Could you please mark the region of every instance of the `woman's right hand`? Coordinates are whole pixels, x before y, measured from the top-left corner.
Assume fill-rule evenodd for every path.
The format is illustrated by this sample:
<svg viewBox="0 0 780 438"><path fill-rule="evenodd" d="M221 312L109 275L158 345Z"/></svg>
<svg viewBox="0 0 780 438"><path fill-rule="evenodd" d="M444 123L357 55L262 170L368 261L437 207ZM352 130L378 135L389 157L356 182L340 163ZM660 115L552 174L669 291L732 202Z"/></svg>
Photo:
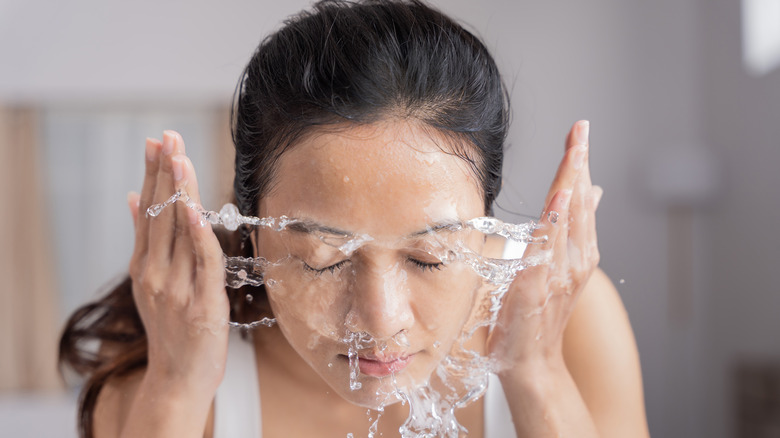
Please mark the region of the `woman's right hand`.
<svg viewBox="0 0 780 438"><path fill-rule="evenodd" d="M145 212L150 205L162 203L179 189L184 189L195 202L200 203L194 168L186 156L182 137L174 131L164 131L163 141L146 139L146 172L141 195L130 193L128 199L135 226L135 246L129 269L135 302L146 331L148 342L148 363L144 379L148 387L185 397L192 401L207 400L209 405L224 374L228 340L229 305L225 289L225 275L222 249L209 223L202 225L198 214L180 201L164 209L157 217L148 217Z"/></svg>

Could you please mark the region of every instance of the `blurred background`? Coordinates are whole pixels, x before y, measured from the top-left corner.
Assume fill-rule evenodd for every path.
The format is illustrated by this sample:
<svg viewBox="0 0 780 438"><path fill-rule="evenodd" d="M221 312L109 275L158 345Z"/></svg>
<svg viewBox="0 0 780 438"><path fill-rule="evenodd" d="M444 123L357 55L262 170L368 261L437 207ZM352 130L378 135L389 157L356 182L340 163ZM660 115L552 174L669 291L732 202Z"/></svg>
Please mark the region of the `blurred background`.
<svg viewBox="0 0 780 438"><path fill-rule="evenodd" d="M562 153L564 136L573 122L584 117L591 121L592 175L605 191L598 215L602 267L615 281L631 318L640 351L650 431L656 437L780 437L780 287L776 281L780 248L780 67L780 0L656 0L651 2L595 1L439 0L435 4L479 34L494 53L512 93L513 120L505 169L506 181L496 216L516 221L538 213ZM141 188L144 137L161 137L163 128L181 131L198 173L206 207L217 210L229 193L231 174L228 108L238 76L259 41L291 14L310 4L310 0L192 2L165 0L123 2L99 0L0 0L0 360L0 436L75 436L76 388L62 384L55 367L57 338L66 318L77 306L95 298L126 269L132 247L132 230L124 194Z"/></svg>

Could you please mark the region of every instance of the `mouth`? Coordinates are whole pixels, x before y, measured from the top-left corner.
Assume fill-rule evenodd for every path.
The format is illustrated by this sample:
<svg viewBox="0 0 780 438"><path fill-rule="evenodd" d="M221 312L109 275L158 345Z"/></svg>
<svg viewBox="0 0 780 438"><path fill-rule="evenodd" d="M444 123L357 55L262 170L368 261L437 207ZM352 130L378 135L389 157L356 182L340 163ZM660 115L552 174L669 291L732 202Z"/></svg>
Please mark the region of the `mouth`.
<svg viewBox="0 0 780 438"><path fill-rule="evenodd" d="M361 375L362 374L374 377L385 377L403 371L411 361L414 355L386 355L381 357L373 355L358 355L358 364ZM347 356L343 356L345 360L348 360Z"/></svg>

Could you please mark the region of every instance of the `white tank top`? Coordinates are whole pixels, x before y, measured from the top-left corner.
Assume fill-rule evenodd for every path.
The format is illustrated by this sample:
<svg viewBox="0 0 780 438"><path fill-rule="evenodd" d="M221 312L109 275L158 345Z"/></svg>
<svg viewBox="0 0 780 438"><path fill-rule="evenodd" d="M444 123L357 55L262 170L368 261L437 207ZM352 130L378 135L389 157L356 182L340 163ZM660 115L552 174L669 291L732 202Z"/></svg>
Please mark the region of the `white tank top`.
<svg viewBox="0 0 780 438"><path fill-rule="evenodd" d="M262 438L260 394L253 344L242 339L238 333L232 331L230 335L225 374L216 394L214 405L214 429L213 438ZM491 374L487 391L484 398L485 438L516 438L509 408L498 376ZM525 244L507 241L502 258L520 258L525 250Z"/></svg>

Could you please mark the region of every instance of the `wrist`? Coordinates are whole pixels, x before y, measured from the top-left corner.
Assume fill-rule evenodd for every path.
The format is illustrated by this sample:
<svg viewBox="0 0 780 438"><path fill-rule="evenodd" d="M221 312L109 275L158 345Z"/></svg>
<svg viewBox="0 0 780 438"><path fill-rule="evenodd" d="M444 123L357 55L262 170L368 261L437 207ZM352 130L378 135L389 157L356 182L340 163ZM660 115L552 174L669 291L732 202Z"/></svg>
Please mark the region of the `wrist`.
<svg viewBox="0 0 780 438"><path fill-rule="evenodd" d="M189 385L183 385L174 379L166 379L151 372L147 369L130 409L121 433L121 437L168 437L172 436L183 437L202 437L206 426L206 422L215 392L210 392L196 389Z"/></svg>
<svg viewBox="0 0 780 438"><path fill-rule="evenodd" d="M594 437L598 436L594 423L574 380L562 360L538 360L503 370L499 375L510 409L518 436L550 437L560 436Z"/></svg>
<svg viewBox="0 0 780 438"><path fill-rule="evenodd" d="M187 367L168 366L165 364L156 363L150 360L148 364L144 378L149 384L168 389L177 393L184 393L188 395L215 393L224 376L224 367L213 366Z"/></svg>
<svg viewBox="0 0 780 438"><path fill-rule="evenodd" d="M501 381L503 386L521 388L532 391L537 393L542 392L545 388L549 389L558 385L562 382L571 381L572 377L562 358L540 358L538 359L524 361L505 368L496 373Z"/></svg>

